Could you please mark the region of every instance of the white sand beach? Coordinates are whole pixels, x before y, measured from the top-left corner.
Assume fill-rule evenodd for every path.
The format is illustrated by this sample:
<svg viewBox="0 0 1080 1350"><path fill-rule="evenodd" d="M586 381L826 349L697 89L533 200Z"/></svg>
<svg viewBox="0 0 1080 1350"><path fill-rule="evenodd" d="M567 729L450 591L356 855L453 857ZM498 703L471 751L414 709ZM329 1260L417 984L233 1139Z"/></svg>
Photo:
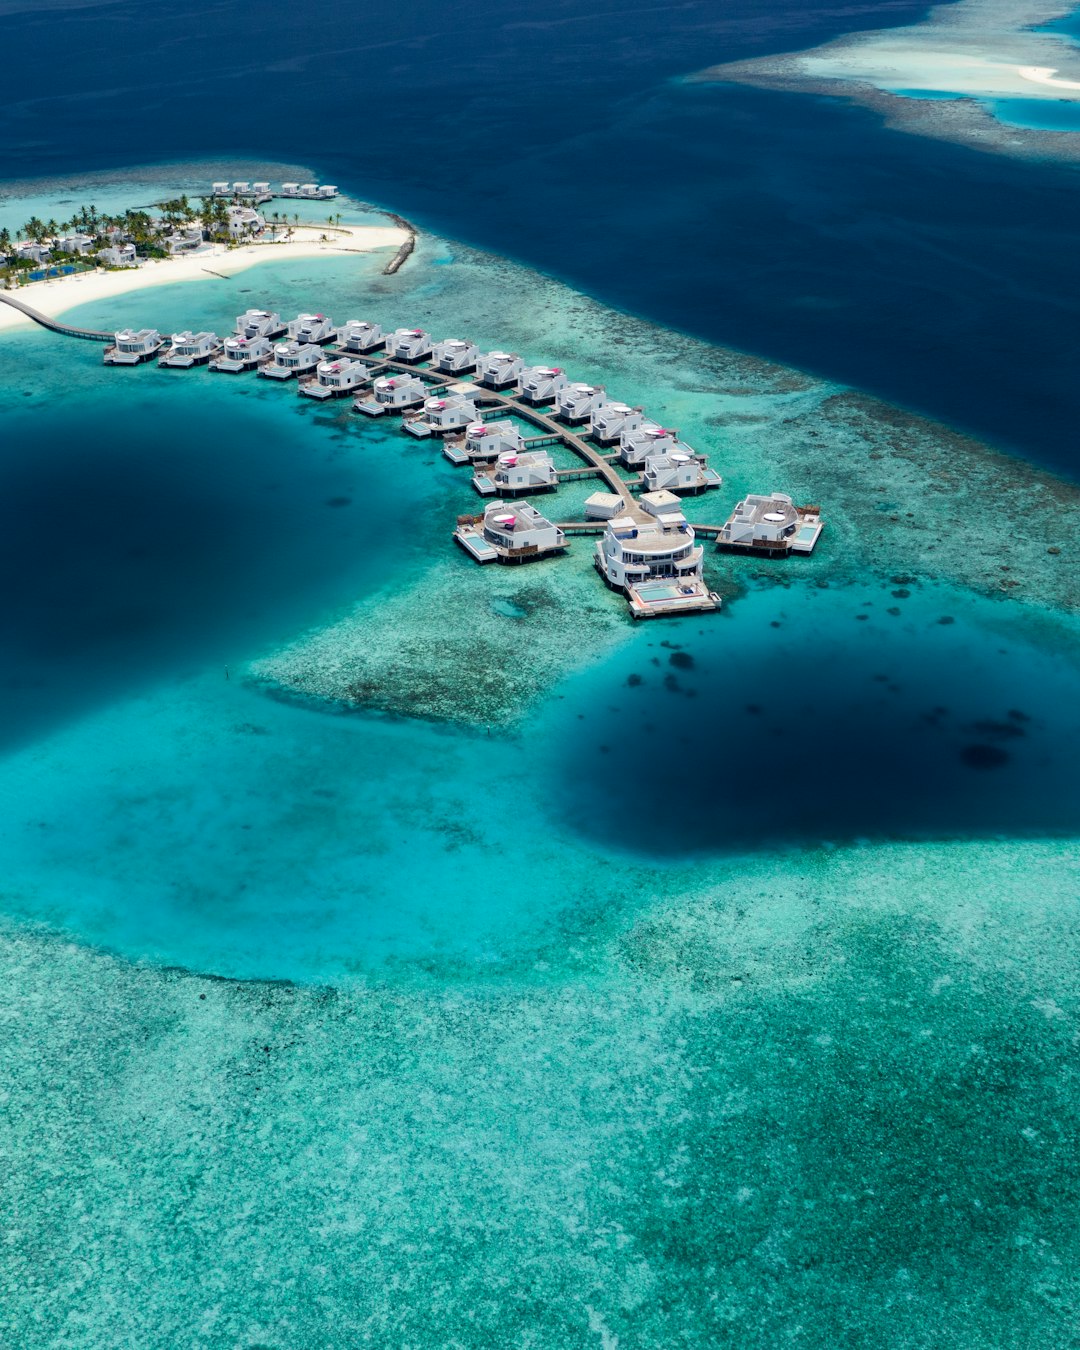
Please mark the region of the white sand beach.
<svg viewBox="0 0 1080 1350"><path fill-rule="evenodd" d="M136 268L114 271L95 271L28 284L17 291L18 298L52 318L76 306L151 287L218 276L230 276L263 262L305 257L330 256L399 248L409 236L405 230L397 226L294 227L291 239L274 242L256 242L230 247L220 244L207 247L197 253L169 259L148 260ZM12 307L0 304L0 331L33 323Z"/></svg>

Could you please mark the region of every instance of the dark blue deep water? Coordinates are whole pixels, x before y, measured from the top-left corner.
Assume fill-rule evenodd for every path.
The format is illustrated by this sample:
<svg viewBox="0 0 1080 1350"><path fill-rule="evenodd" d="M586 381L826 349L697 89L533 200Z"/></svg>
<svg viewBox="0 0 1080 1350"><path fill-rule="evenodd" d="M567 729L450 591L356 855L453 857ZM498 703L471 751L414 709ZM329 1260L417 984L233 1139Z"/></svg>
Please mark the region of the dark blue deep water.
<svg viewBox="0 0 1080 1350"><path fill-rule="evenodd" d="M626 8L606 0L585 10L564 1L528 13L492 3L449 5L423 0L399 14L329 0L318 8L278 6L258 10L228 0L201 9L197 21L174 22L159 9L129 2L10 14L3 22L9 60L0 119L0 174L16 177L229 153L296 162L442 232L523 260L635 313L846 381L977 432L1074 475L1080 470L1072 431L1080 414L1073 298L1080 290L1075 168L1047 163L1020 163L886 130L875 115L837 102L737 87L685 85L680 77L714 63L816 44L840 32L911 21L922 7L897 3L844 8L782 0Z"/></svg>

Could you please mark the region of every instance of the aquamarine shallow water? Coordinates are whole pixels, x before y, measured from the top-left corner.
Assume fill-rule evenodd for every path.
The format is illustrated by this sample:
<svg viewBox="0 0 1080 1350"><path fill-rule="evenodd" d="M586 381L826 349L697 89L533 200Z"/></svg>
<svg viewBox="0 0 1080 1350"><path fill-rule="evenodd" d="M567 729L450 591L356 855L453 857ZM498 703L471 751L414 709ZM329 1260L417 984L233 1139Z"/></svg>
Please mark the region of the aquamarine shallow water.
<svg viewBox="0 0 1080 1350"><path fill-rule="evenodd" d="M9 717L0 773L5 1048L0 1153L12 1161L3 1202L11 1256L0 1271L0 1326L20 1346L258 1347L786 1345L1067 1346L1075 1297L1075 996L1077 628L1068 541L1073 491L831 386L689 343L496 260L435 240L395 279L361 259L290 263L84 309L86 322L219 326L254 302L424 323L565 364L671 421L725 473L725 488L687 506L702 521L750 487L824 497L828 526L819 552L785 569L709 555L709 574L730 596L720 617L635 627L590 572L586 543L550 565L477 571L448 541L453 516L478 500L433 449L255 380L100 368L96 350L31 333L4 338L0 409L17 432L6 449ZM380 713L277 696L247 670L288 650L347 659L353 642L378 654ZM496 657L521 689L476 687ZM567 649L543 625L545 603L578 640ZM972 517L985 464L995 510ZM51 393L50 363L60 354L64 391Z"/></svg>

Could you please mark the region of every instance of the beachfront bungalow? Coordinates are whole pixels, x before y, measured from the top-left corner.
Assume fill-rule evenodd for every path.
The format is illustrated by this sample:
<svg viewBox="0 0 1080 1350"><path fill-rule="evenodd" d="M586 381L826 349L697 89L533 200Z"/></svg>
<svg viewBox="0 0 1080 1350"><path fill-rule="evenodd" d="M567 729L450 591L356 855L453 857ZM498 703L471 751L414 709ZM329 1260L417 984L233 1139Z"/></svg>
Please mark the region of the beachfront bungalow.
<svg viewBox="0 0 1080 1350"><path fill-rule="evenodd" d="M645 420L642 408L632 408L624 403L616 401L605 401L592 412L589 423L589 434L593 440L602 445L608 445L617 442L623 433L641 426Z"/></svg>
<svg viewBox="0 0 1080 1350"><path fill-rule="evenodd" d="M586 422L606 401L606 393L603 387L578 382L565 384L556 394L554 417L568 425L577 425Z"/></svg>
<svg viewBox="0 0 1080 1350"><path fill-rule="evenodd" d="M366 321L350 320L342 328L339 336L341 344L349 351L363 354L372 352L384 347L387 339L380 325Z"/></svg>
<svg viewBox="0 0 1080 1350"><path fill-rule="evenodd" d="M289 340L276 344L273 349L273 362L262 365L259 370L260 376L281 380L295 378L315 370L324 356L322 348L316 344Z"/></svg>
<svg viewBox="0 0 1080 1350"><path fill-rule="evenodd" d="M171 233L163 239L163 245L170 256L177 256L194 252L202 247L204 240L202 227L197 225L183 227Z"/></svg>
<svg viewBox="0 0 1080 1350"><path fill-rule="evenodd" d="M290 340L299 344L320 344L327 343L335 339L337 335L331 317L320 314L301 314L294 320L289 322L287 332Z"/></svg>
<svg viewBox="0 0 1080 1350"><path fill-rule="evenodd" d="M816 506L802 507L795 506L791 497L775 492L768 495L750 494L737 504L732 514L722 528L718 540L718 548L724 551L744 551L771 556L787 556L792 553L809 554L816 544L823 528L819 510Z"/></svg>
<svg viewBox="0 0 1080 1350"><path fill-rule="evenodd" d="M668 492L645 494L641 500L642 511L635 516L623 515L609 521L603 536L595 545L594 564L607 585L625 595L634 619L675 613L718 609L721 598L708 590L703 579L703 551L683 514L678 499Z"/></svg>
<svg viewBox="0 0 1080 1350"><path fill-rule="evenodd" d="M104 364L115 365L135 365L152 359L160 350L165 342L158 330L145 328L140 330L127 329L115 331L113 345L106 347L103 357Z"/></svg>
<svg viewBox="0 0 1080 1350"><path fill-rule="evenodd" d="M425 330L417 328L401 328L387 338L386 353L389 358L396 361L414 364L430 356L432 349L432 339Z"/></svg>
<svg viewBox="0 0 1080 1350"><path fill-rule="evenodd" d="M238 337L249 339L260 337L272 340L285 334L286 326L278 313L249 308L243 315L236 316L235 331Z"/></svg>
<svg viewBox="0 0 1080 1350"><path fill-rule="evenodd" d="M510 420L486 423L479 421L471 423L466 430L465 452L468 458L475 461L494 461L503 453L522 454L525 450L525 443L521 434Z"/></svg>
<svg viewBox="0 0 1080 1350"><path fill-rule="evenodd" d="M720 475L706 467L706 457L679 450L663 455L650 455L646 457L642 477L642 487L647 492L666 491L677 494L697 494L709 488L720 487L722 480Z"/></svg>
<svg viewBox="0 0 1080 1350"><path fill-rule="evenodd" d="M392 411L401 411L418 406L423 403L428 391L426 386L418 377L407 375L382 376L373 382L371 396L353 404L355 410L369 416L380 416Z"/></svg>
<svg viewBox="0 0 1080 1350"><path fill-rule="evenodd" d="M479 351L475 344L459 339L449 339L435 344L432 350L431 359L432 368L436 371L447 374L464 374L474 371L479 357Z"/></svg>
<svg viewBox="0 0 1080 1350"><path fill-rule="evenodd" d="M678 440L677 432L661 427L655 423L646 421L635 427L624 430L619 437L618 461L627 469L643 469L647 457L671 454L678 451L690 453Z"/></svg>
<svg viewBox="0 0 1080 1350"><path fill-rule="evenodd" d="M323 362L317 366L315 379L301 383L299 393L319 399L342 397L354 392L370 378L370 367L364 362L348 358L342 358Z"/></svg>
<svg viewBox="0 0 1080 1350"><path fill-rule="evenodd" d="M565 546L565 538L562 530L544 517L530 503L522 501L511 508L494 502L486 508L482 517L468 516L460 518L454 538L476 561L515 564L532 561L563 550Z"/></svg>
<svg viewBox="0 0 1080 1350"><path fill-rule="evenodd" d="M488 389L499 390L516 386L524 365L523 359L515 354L500 351L492 351L481 356L477 362L478 382Z"/></svg>
<svg viewBox="0 0 1080 1350"><path fill-rule="evenodd" d="M54 244L55 250L67 255L78 256L85 256L90 252L94 242L92 236L81 233L76 233L59 238Z"/></svg>
<svg viewBox="0 0 1080 1350"><path fill-rule="evenodd" d="M433 436L443 436L462 431L468 426L479 419L479 411L473 399L463 394L450 394L443 397L427 397L419 414L403 421L403 429L418 438Z"/></svg>
<svg viewBox="0 0 1080 1350"><path fill-rule="evenodd" d="M270 362L273 358L274 348L268 336L256 335L251 337L234 334L225 340L222 354L209 363L209 370L221 373L239 373L257 368Z"/></svg>
<svg viewBox="0 0 1080 1350"><path fill-rule="evenodd" d="M228 214L227 225L230 237L234 240L254 235L262 232L266 226L266 221L262 214L250 206L235 205L228 208Z"/></svg>
<svg viewBox="0 0 1080 1350"><path fill-rule="evenodd" d="M168 368L188 369L197 365L206 364L222 350L223 342L215 333L205 331L196 333L186 330L172 335L169 350L158 361L159 367Z"/></svg>
<svg viewBox="0 0 1080 1350"><path fill-rule="evenodd" d="M15 244L15 256L40 265L46 263L51 255L51 248L47 245L30 241L25 241Z"/></svg>
<svg viewBox="0 0 1080 1350"><path fill-rule="evenodd" d="M558 476L552 457L546 450L520 452L505 452L499 456L493 469L477 470L472 478L472 486L483 496L497 495L506 498L537 492L554 491L558 486Z"/></svg>
<svg viewBox="0 0 1080 1350"><path fill-rule="evenodd" d="M97 252L97 258L106 264L115 267L127 268L137 266L138 261L135 243L117 242Z"/></svg>
<svg viewBox="0 0 1080 1350"><path fill-rule="evenodd" d="M534 406L540 406L554 402L558 394L568 383L567 378L561 369L541 366L527 367L522 370L519 379L520 396L523 401Z"/></svg>

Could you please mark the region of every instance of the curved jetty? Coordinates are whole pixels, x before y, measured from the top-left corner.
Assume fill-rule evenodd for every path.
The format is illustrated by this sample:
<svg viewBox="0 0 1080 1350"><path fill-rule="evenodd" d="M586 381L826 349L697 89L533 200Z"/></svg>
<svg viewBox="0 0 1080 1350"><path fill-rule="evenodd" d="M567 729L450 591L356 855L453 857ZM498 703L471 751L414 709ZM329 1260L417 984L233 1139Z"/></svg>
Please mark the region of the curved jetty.
<svg viewBox="0 0 1080 1350"><path fill-rule="evenodd" d="M105 343L113 343L115 333L80 328L75 326L62 323L43 314L26 303L11 296L0 293L0 301L20 311L27 317L45 328L65 336Z"/></svg>

